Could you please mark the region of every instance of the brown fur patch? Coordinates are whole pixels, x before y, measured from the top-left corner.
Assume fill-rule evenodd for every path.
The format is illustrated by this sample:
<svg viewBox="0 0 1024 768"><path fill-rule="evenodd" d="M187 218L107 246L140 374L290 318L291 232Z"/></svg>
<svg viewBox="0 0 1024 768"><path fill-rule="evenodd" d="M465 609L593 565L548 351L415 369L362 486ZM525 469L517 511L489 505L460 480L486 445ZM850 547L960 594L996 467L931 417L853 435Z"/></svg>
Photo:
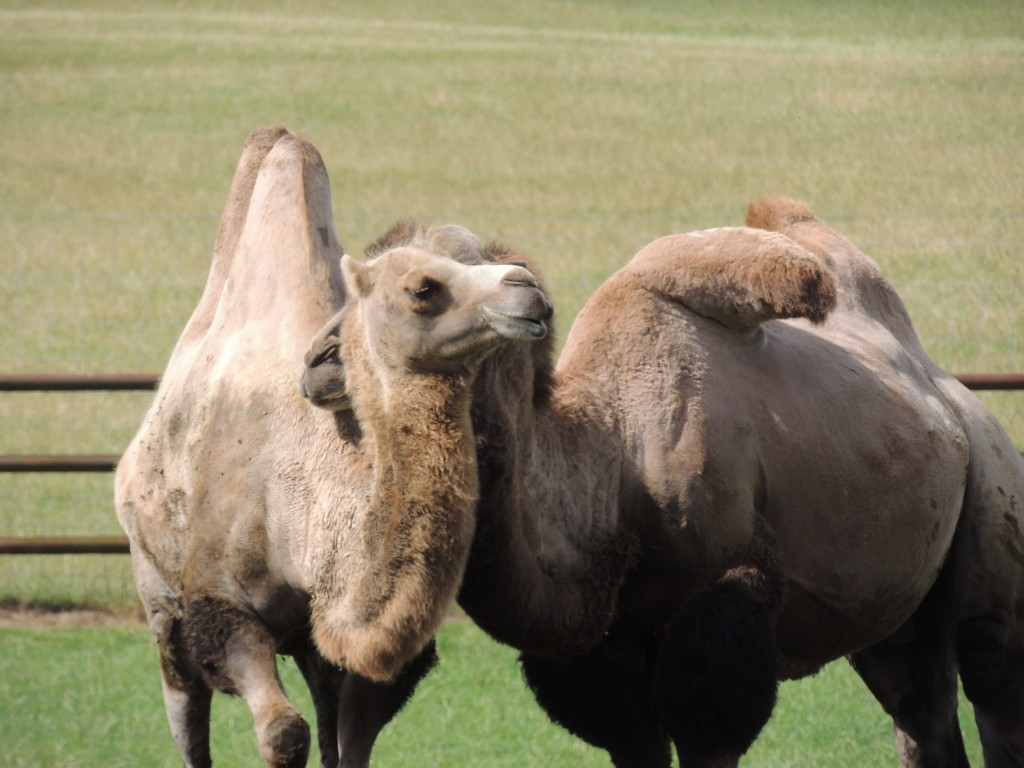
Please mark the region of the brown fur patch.
<svg viewBox="0 0 1024 768"><path fill-rule="evenodd" d="M699 315L713 319L730 328L746 328L768 320L803 317L820 323L837 303L835 278L822 259L784 235L745 227L714 229L659 238L642 249L624 269L606 285L625 279L632 280L633 288L651 292L682 305Z"/></svg>
<svg viewBox="0 0 1024 768"><path fill-rule="evenodd" d="M235 682L227 672L227 660L231 645L238 636L246 633L246 629L254 623L255 619L222 598L200 594L192 597L187 603L184 616L181 622L181 633L191 661L211 687L226 693L237 694L238 690Z"/></svg>
<svg viewBox="0 0 1024 768"><path fill-rule="evenodd" d="M364 252L366 259L373 259L394 248L409 244L414 240L417 234L423 230L423 224L415 219L410 218L397 221L383 234L365 248Z"/></svg>
<svg viewBox="0 0 1024 768"><path fill-rule="evenodd" d="M795 222L812 221L816 218L810 208L804 202L785 198L762 198L751 202L748 206L746 214L746 224L751 227L766 230L784 232Z"/></svg>

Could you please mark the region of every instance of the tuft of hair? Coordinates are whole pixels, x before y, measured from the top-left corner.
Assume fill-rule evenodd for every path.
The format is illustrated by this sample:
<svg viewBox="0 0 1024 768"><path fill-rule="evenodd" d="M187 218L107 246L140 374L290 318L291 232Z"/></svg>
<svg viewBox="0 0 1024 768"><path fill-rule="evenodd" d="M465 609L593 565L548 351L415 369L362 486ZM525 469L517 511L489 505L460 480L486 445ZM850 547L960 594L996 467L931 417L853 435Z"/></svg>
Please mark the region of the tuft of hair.
<svg viewBox="0 0 1024 768"><path fill-rule="evenodd" d="M367 260L375 258L395 248L412 243L424 228L423 224L418 220L410 218L397 221L383 234L365 248L364 253Z"/></svg>
<svg viewBox="0 0 1024 768"><path fill-rule="evenodd" d="M816 218L810 208L803 202L786 198L775 198L767 197L749 202L746 214L746 224L751 227L765 230L783 232L797 222L812 221Z"/></svg>
<svg viewBox="0 0 1024 768"><path fill-rule="evenodd" d="M733 581L723 581L709 588L690 601L669 626L661 649L656 676L658 702L679 752L695 762L726 757L737 759L747 751L771 716L777 697L777 664L773 616L764 603L747 585Z"/></svg>
<svg viewBox="0 0 1024 768"><path fill-rule="evenodd" d="M615 663L609 663L606 653L596 652L590 654L562 659L521 654L519 658L524 679L539 705L553 722L589 744L608 751L613 758L628 758L636 765L668 765L670 758L670 746L664 731L651 709L648 686L639 684L635 677Z"/></svg>

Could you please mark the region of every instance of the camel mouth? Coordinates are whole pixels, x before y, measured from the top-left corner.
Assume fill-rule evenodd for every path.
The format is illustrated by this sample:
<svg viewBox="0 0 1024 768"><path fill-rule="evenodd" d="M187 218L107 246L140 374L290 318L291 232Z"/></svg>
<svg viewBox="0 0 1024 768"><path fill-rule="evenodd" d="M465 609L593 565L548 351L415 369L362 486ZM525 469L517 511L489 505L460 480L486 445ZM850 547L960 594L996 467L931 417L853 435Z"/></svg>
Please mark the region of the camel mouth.
<svg viewBox="0 0 1024 768"><path fill-rule="evenodd" d="M503 337L513 339L540 340L547 335L547 325L541 320L522 315L504 313L486 307L482 308L492 328Z"/></svg>
<svg viewBox="0 0 1024 768"><path fill-rule="evenodd" d="M352 410L353 406L347 390L337 393L324 396L310 396L303 393L303 396L307 398L314 407L330 411L343 411Z"/></svg>

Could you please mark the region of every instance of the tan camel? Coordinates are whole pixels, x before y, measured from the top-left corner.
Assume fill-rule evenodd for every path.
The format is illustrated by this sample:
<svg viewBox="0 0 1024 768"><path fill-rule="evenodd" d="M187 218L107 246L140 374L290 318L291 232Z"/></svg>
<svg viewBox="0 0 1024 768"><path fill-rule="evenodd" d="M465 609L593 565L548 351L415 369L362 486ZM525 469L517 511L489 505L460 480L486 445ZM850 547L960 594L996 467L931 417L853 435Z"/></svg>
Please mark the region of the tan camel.
<svg viewBox="0 0 1024 768"><path fill-rule="evenodd" d="M531 274L517 265L465 265L452 258L476 239L460 227L418 230L405 246L382 255L369 267L343 257L331 220L329 183L321 159L312 145L280 128L254 132L246 145L225 209L204 294L172 354L153 404L116 470L116 508L130 542L135 581L160 653L166 709L174 738L187 766L210 766L209 715L213 689L240 695L252 710L261 756L272 766L304 766L309 752L309 728L287 699L277 674L275 653L293 654L307 679L316 705L323 766L366 766L378 730L394 715L435 660L432 637L455 597L470 546L478 488L469 405L470 384L487 355L510 340L541 338L551 309ZM335 415L309 408L295 386L310 337L343 304L343 273L349 292L346 346L354 411ZM381 339L370 321L385 308L401 317L402 335Z"/></svg>
<svg viewBox="0 0 1024 768"><path fill-rule="evenodd" d="M988 765L1024 765L1024 464L1003 430L976 399L924 355L901 301L873 262L798 203L768 199L750 206L747 228L727 228L662 238L647 247L597 291L576 320L555 373L539 353L551 345L505 347L483 366L472 397L481 491L476 533L458 601L496 639L519 648L527 681L551 718L590 743L607 750L616 766L668 766L673 741L682 766L735 766L771 715L778 680L805 676L846 655L893 718L904 766L958 766L967 764L956 714L957 672L976 710ZM334 342L341 316L319 334L304 389L315 402L343 405L345 362Z"/></svg>

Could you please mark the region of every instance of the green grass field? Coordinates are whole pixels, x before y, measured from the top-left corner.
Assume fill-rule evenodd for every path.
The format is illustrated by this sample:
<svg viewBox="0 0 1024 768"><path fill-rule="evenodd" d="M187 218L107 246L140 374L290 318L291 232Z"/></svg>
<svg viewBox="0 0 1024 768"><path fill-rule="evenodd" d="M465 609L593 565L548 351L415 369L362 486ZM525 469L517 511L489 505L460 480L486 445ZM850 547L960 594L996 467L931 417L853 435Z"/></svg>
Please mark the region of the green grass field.
<svg viewBox="0 0 1024 768"><path fill-rule="evenodd" d="M356 0L339 7L323 2L63 2L0 0L0 373L159 371L202 290L219 213L245 137L252 129L277 122L302 132L320 149L331 175L337 232L355 254L398 216L464 223L486 239L502 239L531 253L550 286L562 335L592 290L646 242L669 232L740 223L747 201L767 193L800 198L877 260L903 295L925 347L940 364L953 371L1024 371L1024 119L1024 7L1019 2L931 0L838 4L791 0L774 3L583 0L534 0L498 5L458 1ZM175 763L165 738L154 664L135 629L61 633L0 631L0 657L39 659L38 667L5 662L0 722L13 722L24 763L62 764L60 744L83 765L93 753L27 726L34 702L16 708L13 692L40 680L67 711L86 710L80 729L106 722L103 741L137 732L124 713L152 712L153 730L94 763L151 764L144 749L163 748L152 764ZM871 703L849 715L832 712L859 684L843 669L786 689L783 704L804 696L811 703L764 735L753 765L894 764L887 724ZM120 453L140 423L149 394L0 394L0 453ZM117 534L108 476L0 476L0 535ZM124 557L0 557L0 602L124 605L134 600ZM574 745L518 754L537 732L556 732L521 702L499 717L519 741L484 730L460 763L562 765L586 764ZM1024 449L1024 392L982 396ZM58 659L113 655L111 670L89 681ZM464 693L454 688L418 696L416 706L453 709ZM833 727L806 761L804 720ZM417 739L454 737L431 714ZM498 705L484 697L460 717L474 719ZM248 721L225 727L251 750ZM396 755L383 745L381 765L416 764ZM860 760L854 747L879 740L884 745ZM486 642L471 639L471 653L489 659ZM497 682L479 696L503 695ZM107 684L133 691L108 694Z"/></svg>
<svg viewBox="0 0 1024 768"><path fill-rule="evenodd" d="M0 634L0 678L6 687L0 721L0 743L5 744L5 765L14 768L100 768L160 768L180 765L163 713L155 649L141 626L116 628L3 630ZM512 651L496 644L465 620L451 620L439 635L440 665L421 685L409 705L383 732L373 756L381 768L463 767L470 768L596 768L610 765L604 753L583 744L549 722L525 689ZM841 661L811 679L783 684L775 714L743 765L797 768L814 765L860 768L898 764L890 724L852 671ZM260 765L250 714L241 700L217 695L213 707L212 744L215 766ZM296 667L288 660L281 661L282 678L296 705L309 720L313 710ZM977 736L968 712L961 709L972 763L981 764Z"/></svg>

